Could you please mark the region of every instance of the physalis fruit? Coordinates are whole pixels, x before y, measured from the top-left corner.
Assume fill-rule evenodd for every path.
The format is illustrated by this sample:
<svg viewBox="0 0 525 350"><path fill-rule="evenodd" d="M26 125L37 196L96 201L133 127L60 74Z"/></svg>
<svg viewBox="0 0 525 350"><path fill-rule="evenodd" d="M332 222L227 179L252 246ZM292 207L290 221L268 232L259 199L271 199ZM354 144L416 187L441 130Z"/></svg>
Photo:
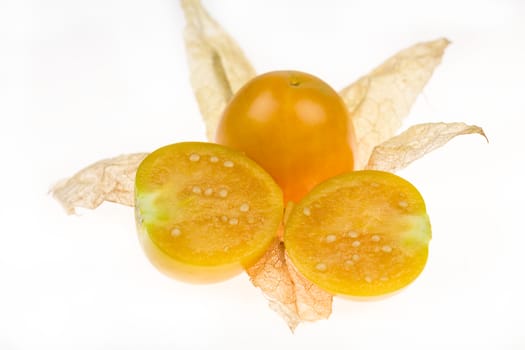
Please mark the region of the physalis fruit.
<svg viewBox="0 0 525 350"><path fill-rule="evenodd" d="M355 140L354 131L345 105L341 97L329 85L318 78L306 73L295 71L273 71L256 77L244 85L231 100L225 110L218 128L216 142L245 152L247 156L253 159L272 175L283 191L285 203L289 201L297 202L317 184L333 176L353 170L354 162L353 152Z"/></svg>
<svg viewBox="0 0 525 350"><path fill-rule="evenodd" d="M286 252L297 269L308 279L322 288L334 294L356 297L368 297L389 294L406 286L420 274L426 263L428 252L428 244L431 238L431 228L424 201L417 189L407 181L391 173L379 171L364 170L347 173L330 179L315 187L292 211L285 226L284 241Z"/></svg>
<svg viewBox="0 0 525 350"><path fill-rule="evenodd" d="M242 271L261 257L275 238L282 219L283 207L282 192L272 178L256 163L239 152L212 143L186 142L162 147L146 157L137 170L135 194L135 210L140 240L147 256L158 269L172 277L193 282L213 282L228 278Z"/></svg>

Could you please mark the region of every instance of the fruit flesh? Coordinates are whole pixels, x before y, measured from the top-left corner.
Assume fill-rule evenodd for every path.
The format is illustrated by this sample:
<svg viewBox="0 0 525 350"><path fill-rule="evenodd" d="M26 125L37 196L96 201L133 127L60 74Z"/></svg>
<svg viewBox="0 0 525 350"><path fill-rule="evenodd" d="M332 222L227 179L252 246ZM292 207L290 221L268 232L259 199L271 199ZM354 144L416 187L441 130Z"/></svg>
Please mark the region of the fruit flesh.
<svg viewBox="0 0 525 350"><path fill-rule="evenodd" d="M136 177L136 217L140 240L147 255L155 266L172 277L192 282L212 282L229 278L255 262L266 250L276 235L283 213L282 193L271 177L254 162L238 152L216 144L190 142L171 145L158 149L147 157L139 166Z"/></svg>
<svg viewBox="0 0 525 350"><path fill-rule="evenodd" d="M319 185L298 204L294 208L286 224L284 235L284 241L289 257L300 272L311 281L329 292L352 297L371 297L390 294L408 285L420 274L424 267L428 256L428 244L431 237L431 229L424 202L417 189L405 180L393 174L379 171L356 171L333 178Z"/></svg>
<svg viewBox="0 0 525 350"><path fill-rule="evenodd" d="M318 78L308 74L296 71L275 71L258 76L244 86L233 98L226 108L219 125L216 139L218 143L243 151L269 172L283 190L285 204L289 201L297 202L316 185L322 181L336 175L353 170L353 153L355 137L346 106L340 96L327 84Z"/></svg>

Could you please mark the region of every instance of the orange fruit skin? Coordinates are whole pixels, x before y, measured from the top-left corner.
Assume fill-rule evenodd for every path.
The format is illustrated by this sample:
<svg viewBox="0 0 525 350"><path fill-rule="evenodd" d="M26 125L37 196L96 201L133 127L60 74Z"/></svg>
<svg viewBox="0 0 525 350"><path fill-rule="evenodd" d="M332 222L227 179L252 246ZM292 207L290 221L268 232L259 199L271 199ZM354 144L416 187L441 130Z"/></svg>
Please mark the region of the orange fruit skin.
<svg viewBox="0 0 525 350"><path fill-rule="evenodd" d="M139 239L146 255L156 268L170 277L192 283L208 283L222 281L238 274L256 262L265 252L276 237L282 218L283 207L282 192L272 178L256 163L239 152L217 144L194 142L184 142L163 147L149 154L138 167L135 183L135 214Z"/></svg>
<svg viewBox="0 0 525 350"><path fill-rule="evenodd" d="M139 235L139 239L144 252L155 268L167 276L185 282L196 284L204 284L221 282L237 275L242 272L245 268L242 263L238 262L216 266L200 266L185 263L175 259L157 245L152 239L144 227L138 224L137 228Z"/></svg>
<svg viewBox="0 0 525 350"><path fill-rule="evenodd" d="M287 253L296 268L308 279L322 288L334 294L365 300L393 294L413 282L423 270L428 256L428 244L431 238L431 227L423 198L414 186L400 177L390 173L379 171L364 170L352 172L334 177L318 185L293 208L284 229L284 242Z"/></svg>
<svg viewBox="0 0 525 350"><path fill-rule="evenodd" d="M316 185L324 180L336 175L353 170L354 164L353 150L355 145L354 131L344 101L330 86L318 78L306 73L295 71L274 71L256 77L239 90L226 108L219 125L216 138L217 142L245 152L247 156L253 159L272 175L283 191L285 203L289 201L297 202Z"/></svg>

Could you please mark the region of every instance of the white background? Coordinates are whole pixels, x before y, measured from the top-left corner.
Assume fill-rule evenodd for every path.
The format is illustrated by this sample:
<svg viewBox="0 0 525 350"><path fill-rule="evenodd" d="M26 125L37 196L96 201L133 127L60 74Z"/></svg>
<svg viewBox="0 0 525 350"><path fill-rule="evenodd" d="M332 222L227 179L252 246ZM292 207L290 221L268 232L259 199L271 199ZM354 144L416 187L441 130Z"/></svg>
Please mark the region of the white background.
<svg viewBox="0 0 525 350"><path fill-rule="evenodd" d="M417 186L424 195L434 229L429 261L421 277L407 289L394 297L375 302L355 302L336 298L330 320L300 326L293 335L244 275L216 285L195 286L168 279L151 267L138 245L131 208L106 203L94 211L84 210L71 217L46 193L52 184L97 160L128 152L151 151L162 145L185 140L204 140L204 129L190 86L182 36L184 21L177 0L70 0L0 1L0 137L2 198L0 202L0 349L267 349L274 346L305 349L334 348L365 349L440 349L445 345L478 348L525 349L525 263L523 163L525 115L525 1L492 1L204 1L210 13L236 38L259 72L277 69L299 69L318 75L338 89L360 77L395 52L414 43L445 36L452 41L442 63L416 103L404 127L425 121L462 121L483 126L491 142L487 144L480 136L462 136L400 173Z"/></svg>

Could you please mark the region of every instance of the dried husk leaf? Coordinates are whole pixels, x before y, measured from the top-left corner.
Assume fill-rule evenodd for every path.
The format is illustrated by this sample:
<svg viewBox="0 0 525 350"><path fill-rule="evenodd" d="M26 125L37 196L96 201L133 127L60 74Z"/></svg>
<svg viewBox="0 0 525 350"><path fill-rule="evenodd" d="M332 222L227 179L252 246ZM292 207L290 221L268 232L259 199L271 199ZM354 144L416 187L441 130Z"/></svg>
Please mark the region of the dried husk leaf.
<svg viewBox="0 0 525 350"><path fill-rule="evenodd" d="M292 330L301 322L300 318L297 312L295 301L295 293L293 283L289 274L285 259L284 244L277 238L272 244L263 257L255 264L247 269L247 272L253 285L260 288L269 300L271 308L275 310L287 323Z"/></svg>
<svg viewBox="0 0 525 350"><path fill-rule="evenodd" d="M409 113L410 109L416 98L431 76L436 66L440 63L445 49L450 42L443 38L434 41L419 43L401 51L386 61L370 73L344 89L340 93L349 110L356 135L357 150L355 156L355 169L362 169L366 164L374 147L394 136L401 125L402 121Z"/></svg>
<svg viewBox="0 0 525 350"><path fill-rule="evenodd" d="M295 303L299 317L303 321L316 321L326 319L330 316L332 309L332 304L333 296L329 293L311 282L297 270L289 258L287 254L285 254L285 260L291 279L294 283L296 299Z"/></svg>
<svg viewBox="0 0 525 350"><path fill-rule="evenodd" d="M480 134L488 140L481 127L473 125L468 125L464 123L426 123L412 126L402 133L375 147L365 169L389 171L392 172L402 169L411 163L445 144L457 136L472 134Z"/></svg>
<svg viewBox="0 0 525 350"><path fill-rule="evenodd" d="M186 19L185 40L189 66L191 83L204 121L206 125L208 141L214 141L218 124L223 111L235 92L239 89L249 80L255 76L255 71L237 44L205 10L199 0L182 0L181 4Z"/></svg>
<svg viewBox="0 0 525 350"><path fill-rule="evenodd" d="M457 136L469 134L479 134L486 138L484 131L480 127L463 123L426 123L412 126L404 132L375 147L366 167L367 169L380 170L394 172L407 166L411 163L438 148L444 145Z"/></svg>
<svg viewBox="0 0 525 350"><path fill-rule="evenodd" d="M81 207L91 209L98 207L102 202L107 201L129 206L134 206L134 186L136 171L139 165L148 153L136 153L123 155L112 158L99 161L81 170L69 179L61 181L50 190L51 194L55 197L69 214L75 214L75 208Z"/></svg>
<svg viewBox="0 0 525 350"><path fill-rule="evenodd" d="M253 266L246 270L253 284L261 289L269 300L270 307L280 315L286 322L292 331L303 321L315 321L328 318L331 313L332 295L313 284L301 275L294 267L287 257L285 252L284 245L280 239L276 239L270 248L260 260Z"/></svg>

